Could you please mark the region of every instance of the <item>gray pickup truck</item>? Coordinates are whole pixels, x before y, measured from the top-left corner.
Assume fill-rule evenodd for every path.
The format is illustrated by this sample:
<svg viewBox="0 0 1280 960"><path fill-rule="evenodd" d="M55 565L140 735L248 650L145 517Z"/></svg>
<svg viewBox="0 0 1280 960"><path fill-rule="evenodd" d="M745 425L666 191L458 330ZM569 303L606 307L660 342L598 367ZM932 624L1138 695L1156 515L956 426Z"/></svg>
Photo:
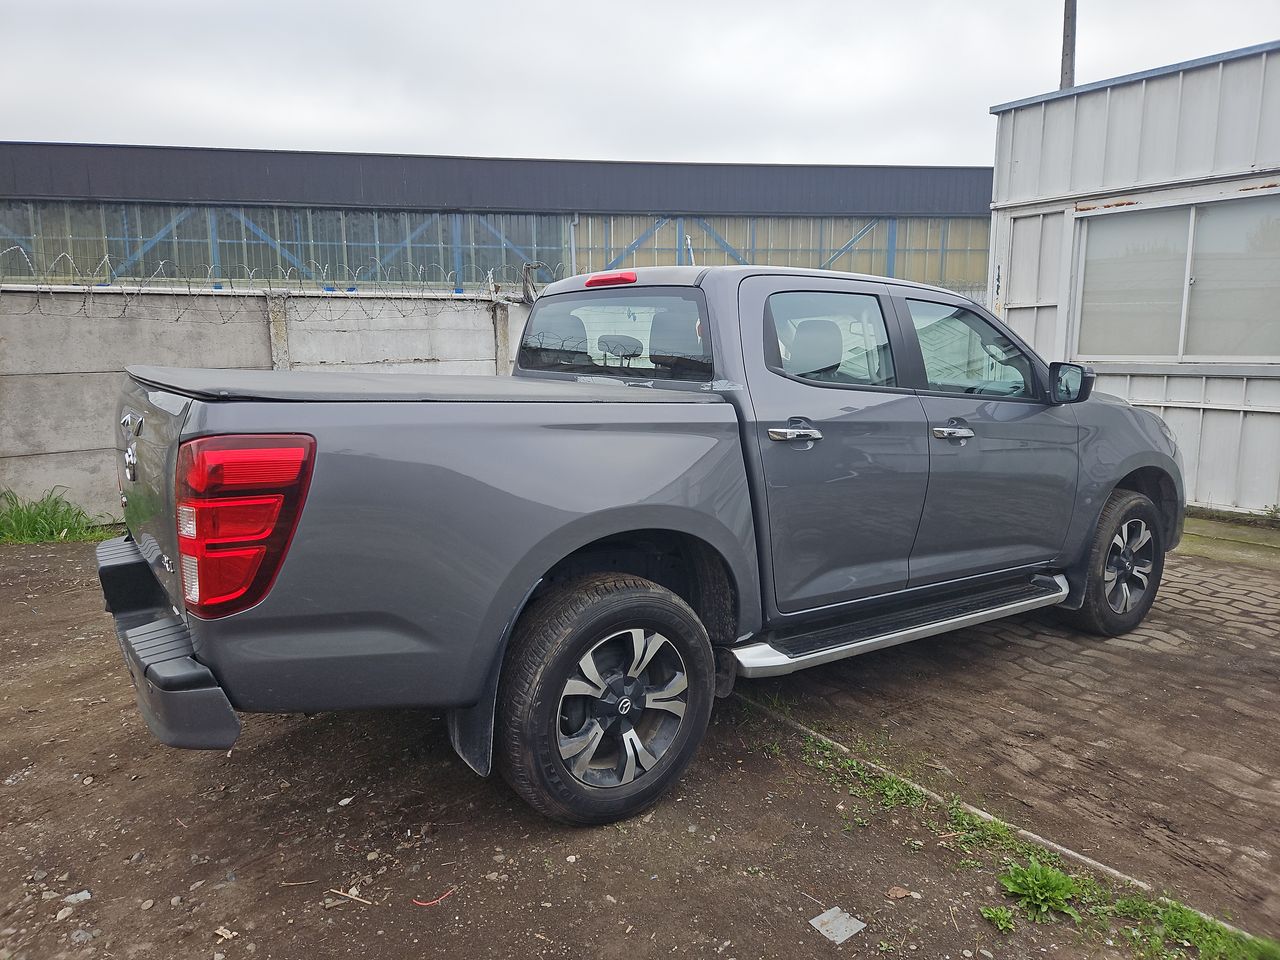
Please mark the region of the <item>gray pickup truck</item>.
<svg viewBox="0 0 1280 960"><path fill-rule="evenodd" d="M1160 418L1092 390L1092 372L1072 363L1047 363L980 306L944 290L896 280L764 267L675 267L597 274L553 283L534 304L511 377L130 368L119 402L119 478L128 534L99 548L99 578L151 733L170 746L227 749L241 733L238 712L299 712L401 707L444 709L454 749L481 776L496 766L522 797L543 814L570 823L603 823L636 814L674 783L694 757L717 694L727 695L735 676L769 677L1049 605L1084 630L1111 636L1133 629L1148 612L1183 523L1184 490L1175 440Z"/></svg>

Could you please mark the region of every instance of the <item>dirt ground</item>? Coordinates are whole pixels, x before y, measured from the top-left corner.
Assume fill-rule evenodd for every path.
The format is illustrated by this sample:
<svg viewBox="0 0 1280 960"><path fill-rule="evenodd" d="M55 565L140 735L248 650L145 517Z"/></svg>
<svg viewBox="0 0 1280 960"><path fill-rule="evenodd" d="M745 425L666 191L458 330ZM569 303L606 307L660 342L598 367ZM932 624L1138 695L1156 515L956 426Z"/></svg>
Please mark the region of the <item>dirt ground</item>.
<svg viewBox="0 0 1280 960"><path fill-rule="evenodd" d="M740 957L916 956L939 958L1128 956L1102 939L1084 940L1069 924L1020 925L1012 935L998 935L977 908L1004 903L995 886L998 853L955 850L935 808L884 807L848 791L799 758L804 746L784 728L733 700L719 704L707 743L686 780L647 816L609 828L571 829L548 823L529 812L499 780L476 779L451 753L440 717L412 712L245 718L244 736L231 753L174 751L153 742L140 719L94 576L91 545L0 547L0 718L0 960L70 957L282 958L467 956ZM1276 824L1280 755L1273 735L1277 693L1276 576L1255 572L1232 615L1200 613L1200 593L1236 568L1175 561L1151 634L1101 646L1029 619L860 658L823 675L744 685L745 689L979 803L988 802L1015 822L1170 887L1198 906L1226 910L1260 934L1280 927ZM867 922L867 928L836 948L808 920L835 905ZM1077 669L1054 668L1059 657L1082 662ZM360 902L329 892L354 888ZM888 898L895 885L912 895Z"/></svg>

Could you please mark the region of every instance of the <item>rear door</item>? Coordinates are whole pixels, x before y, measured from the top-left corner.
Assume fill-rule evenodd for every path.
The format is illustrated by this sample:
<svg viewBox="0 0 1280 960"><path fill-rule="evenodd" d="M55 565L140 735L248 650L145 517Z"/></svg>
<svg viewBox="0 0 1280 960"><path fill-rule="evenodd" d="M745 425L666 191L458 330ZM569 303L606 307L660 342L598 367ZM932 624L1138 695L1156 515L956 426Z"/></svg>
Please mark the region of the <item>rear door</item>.
<svg viewBox="0 0 1280 960"><path fill-rule="evenodd" d="M1070 405L1055 406L1046 402L1043 363L990 318L980 314L966 301L934 291L903 290L895 302L908 341L901 363L904 378L916 386L927 417L930 464L929 488L910 560L911 587L1051 560L1061 550L1072 514L1079 466L1077 421Z"/></svg>
<svg viewBox="0 0 1280 960"><path fill-rule="evenodd" d="M925 499L928 471L928 450L923 409L911 389L901 385L896 365L902 337L884 284L788 276L758 276L745 279L739 289L740 324L754 418L745 428L755 433L768 517L768 561L763 566L778 610L789 614L904 588L908 579L908 560Z"/></svg>

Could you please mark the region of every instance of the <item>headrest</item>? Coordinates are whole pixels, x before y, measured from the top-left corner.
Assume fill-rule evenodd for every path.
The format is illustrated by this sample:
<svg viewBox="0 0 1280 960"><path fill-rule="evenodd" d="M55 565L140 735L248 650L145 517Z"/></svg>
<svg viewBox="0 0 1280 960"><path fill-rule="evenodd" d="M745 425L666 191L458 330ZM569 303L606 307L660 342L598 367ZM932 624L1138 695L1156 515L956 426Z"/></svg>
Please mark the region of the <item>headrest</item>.
<svg viewBox="0 0 1280 960"><path fill-rule="evenodd" d="M839 366L844 357L843 341L839 327L833 320L822 318L810 318L801 321L796 328L790 351L791 357L785 365L787 372L801 377L830 371Z"/></svg>
<svg viewBox="0 0 1280 960"><path fill-rule="evenodd" d="M631 359L639 356L643 351L643 343L633 336L613 334L615 335L600 335L597 340L598 348L602 353L622 359Z"/></svg>
<svg viewBox="0 0 1280 960"><path fill-rule="evenodd" d="M677 365L683 362L705 363L707 354L697 330L697 316L673 311L654 314L649 335L649 360L656 365Z"/></svg>

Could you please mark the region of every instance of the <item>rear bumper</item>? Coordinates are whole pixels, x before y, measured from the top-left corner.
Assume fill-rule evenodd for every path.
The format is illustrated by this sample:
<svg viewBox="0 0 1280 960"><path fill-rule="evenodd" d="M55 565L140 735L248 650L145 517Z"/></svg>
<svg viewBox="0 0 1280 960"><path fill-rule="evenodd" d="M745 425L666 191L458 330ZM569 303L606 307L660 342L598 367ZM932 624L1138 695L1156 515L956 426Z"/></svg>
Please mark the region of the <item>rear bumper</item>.
<svg viewBox="0 0 1280 960"><path fill-rule="evenodd" d="M223 750L234 745L242 727L227 697L208 667L196 660L190 634L182 620L174 614L135 541L119 538L102 543L97 549L98 572L108 610L114 617L116 635L136 692L139 708L151 733L160 741L174 747Z"/></svg>

